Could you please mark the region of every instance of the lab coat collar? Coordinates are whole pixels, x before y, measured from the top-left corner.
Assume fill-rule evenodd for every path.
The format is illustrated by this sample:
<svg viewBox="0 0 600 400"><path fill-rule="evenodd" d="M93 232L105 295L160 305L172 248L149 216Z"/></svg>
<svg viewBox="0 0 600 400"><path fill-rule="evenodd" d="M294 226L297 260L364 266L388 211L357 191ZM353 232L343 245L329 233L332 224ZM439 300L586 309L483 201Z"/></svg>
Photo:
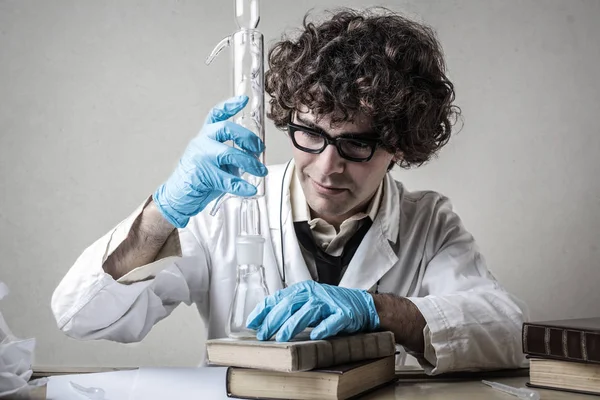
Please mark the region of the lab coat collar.
<svg viewBox="0 0 600 400"><path fill-rule="evenodd" d="M350 263L339 285L343 287L356 288L367 290L374 289L380 280L398 261L398 257L392 246L398 240L400 213L399 190L394 180L389 173L384 177L383 197L381 205L373 224L365 236Z"/></svg>
<svg viewBox="0 0 600 400"><path fill-rule="evenodd" d="M272 230L279 230L280 224L285 225L291 217L290 189L290 185L294 172L295 164L293 159L286 164L270 166L268 168L269 172L266 179L267 183L266 190L269 221L269 228ZM279 202L283 193L283 203Z"/></svg>
<svg viewBox="0 0 600 400"><path fill-rule="evenodd" d="M310 272L304 260L295 232L293 225L292 210L290 200L290 183L294 173L294 162L292 158L288 164L271 166L267 178L270 182L267 186L267 201L269 226L270 234L279 270L285 272L285 282L288 286L295 283L312 279ZM281 246L283 245L284 249L285 266L282 267L282 255ZM283 243L281 239L280 228L283 227Z"/></svg>
<svg viewBox="0 0 600 400"><path fill-rule="evenodd" d="M367 290L373 288L384 274L391 269L398 260L397 256L391 245L398 240L400 216L400 194L395 181L388 172L384 178L383 197L380 208L372 226L358 248L339 285L345 287L359 288ZM267 198L269 226L278 265L281 270L281 253L280 222L283 227L283 244L285 251L285 259L286 281L288 285L301 281L312 279L301 252L294 230L289 189L294 172L294 161L292 160L287 164L269 167L269 174L267 179L271 181L267 186ZM279 203L283 192L283 203Z"/></svg>
<svg viewBox="0 0 600 400"><path fill-rule="evenodd" d="M383 198L378 213L375 219L381 221L382 233L390 242L394 243L397 241L399 233L401 212L400 207L401 202L400 197L401 194L397 183L388 171L384 179Z"/></svg>

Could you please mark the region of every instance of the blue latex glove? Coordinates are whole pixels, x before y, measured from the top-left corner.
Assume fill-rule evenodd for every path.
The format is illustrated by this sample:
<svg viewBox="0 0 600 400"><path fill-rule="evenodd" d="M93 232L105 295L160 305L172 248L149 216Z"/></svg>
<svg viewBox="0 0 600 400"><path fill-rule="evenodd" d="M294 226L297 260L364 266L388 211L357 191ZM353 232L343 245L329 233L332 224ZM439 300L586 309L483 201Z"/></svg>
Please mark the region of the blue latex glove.
<svg viewBox="0 0 600 400"><path fill-rule="evenodd" d="M256 158L264 149L264 144L257 135L244 127L227 120L244 108L248 101L247 95L232 98L214 107L209 114L201 131L188 145L175 170L165 183L160 186L153 195L153 199L163 216L177 228L185 227L191 217L197 214L222 193L226 192L239 196L251 196L256 194L257 188L239 177L243 171L258 176L266 176L267 168ZM231 139L241 150L223 143Z"/></svg>
<svg viewBox="0 0 600 400"><path fill-rule="evenodd" d="M307 327L315 327L310 334L310 338L315 340L333 336L341 332L346 333L352 333L362 331L372 331L379 328L380 322L372 297L367 291L358 289L351 289L317 283L309 280L292 285L269 296L256 306L247 319L247 327L257 330L257 340L268 340L278 331L276 341L288 341Z"/></svg>

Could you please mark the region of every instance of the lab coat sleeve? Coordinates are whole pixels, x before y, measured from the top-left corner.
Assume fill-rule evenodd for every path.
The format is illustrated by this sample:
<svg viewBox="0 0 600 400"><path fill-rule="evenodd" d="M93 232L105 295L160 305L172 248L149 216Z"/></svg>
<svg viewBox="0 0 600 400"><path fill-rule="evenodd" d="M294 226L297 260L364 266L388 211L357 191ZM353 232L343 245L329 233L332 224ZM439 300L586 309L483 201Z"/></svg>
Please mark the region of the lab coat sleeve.
<svg viewBox="0 0 600 400"><path fill-rule="evenodd" d="M207 302L208 290L208 253L189 229L180 229L178 233L181 249L181 255L169 255L152 263L138 268L116 281L108 274L104 272L102 265L107 258L127 236L132 225L150 199L147 199L138 209L116 227L86 249L79 257L55 290L52 297L51 306L59 328L69 336L79 339L106 339L124 343L140 341L145 337L154 324L166 317L182 302L189 305L195 300L203 318L208 318L201 312L208 309L202 305Z"/></svg>
<svg viewBox="0 0 600 400"><path fill-rule="evenodd" d="M422 282L419 296L409 298L421 311L427 324L424 330L425 351L422 357L417 357L427 373L436 374L452 371L515 368L522 366L524 359L521 347L521 327L527 316L526 306L502 287L489 271L472 235L466 231L447 198L442 197L436 202L425 246L424 260L428 260Z"/></svg>

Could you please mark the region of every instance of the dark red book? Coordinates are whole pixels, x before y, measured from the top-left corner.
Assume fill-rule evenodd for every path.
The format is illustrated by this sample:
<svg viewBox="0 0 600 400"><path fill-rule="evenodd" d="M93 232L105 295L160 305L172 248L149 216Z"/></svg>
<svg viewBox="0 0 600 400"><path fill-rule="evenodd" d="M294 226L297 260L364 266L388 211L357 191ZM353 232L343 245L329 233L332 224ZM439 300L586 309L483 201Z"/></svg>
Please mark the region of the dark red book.
<svg viewBox="0 0 600 400"><path fill-rule="evenodd" d="M594 318L533 322L527 322L523 324L522 335L523 352L531 356L561 360L600 364L600 317Z"/></svg>

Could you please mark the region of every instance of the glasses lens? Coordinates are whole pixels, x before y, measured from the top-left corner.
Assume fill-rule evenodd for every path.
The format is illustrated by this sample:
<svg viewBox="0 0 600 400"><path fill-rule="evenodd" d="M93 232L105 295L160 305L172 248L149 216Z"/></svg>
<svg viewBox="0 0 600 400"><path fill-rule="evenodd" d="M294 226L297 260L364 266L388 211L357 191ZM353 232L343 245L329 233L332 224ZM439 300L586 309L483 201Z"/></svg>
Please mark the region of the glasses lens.
<svg viewBox="0 0 600 400"><path fill-rule="evenodd" d="M312 150L319 150L324 147L325 139L318 135L313 133L300 130L294 130L294 138L297 144L302 147Z"/></svg>
<svg viewBox="0 0 600 400"><path fill-rule="evenodd" d="M347 156L352 158L361 159L366 159L370 157L374 147L370 144L350 139L343 139L339 141L339 145L343 153Z"/></svg>

